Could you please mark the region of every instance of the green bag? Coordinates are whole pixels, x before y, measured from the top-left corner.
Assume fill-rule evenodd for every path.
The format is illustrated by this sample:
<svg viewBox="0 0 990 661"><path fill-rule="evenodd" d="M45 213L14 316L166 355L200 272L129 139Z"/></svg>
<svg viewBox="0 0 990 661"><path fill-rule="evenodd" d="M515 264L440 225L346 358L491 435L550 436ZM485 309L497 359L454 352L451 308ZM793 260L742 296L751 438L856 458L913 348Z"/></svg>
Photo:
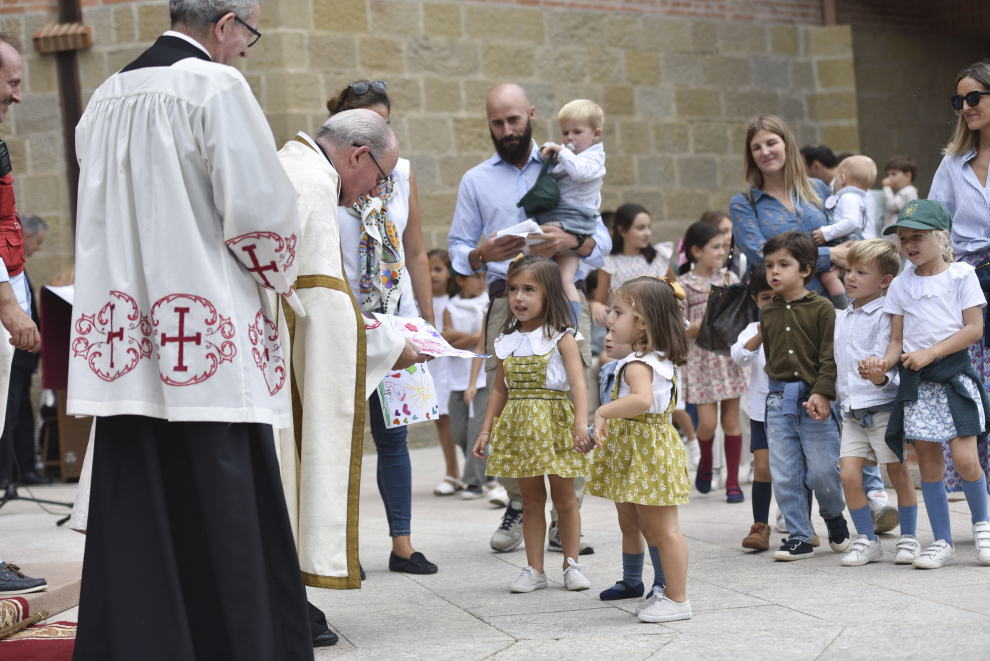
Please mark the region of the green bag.
<svg viewBox="0 0 990 661"><path fill-rule="evenodd" d="M553 210L557 206L560 196L559 188L548 172L554 158L548 158L544 163L532 188L517 202L517 207L523 207L528 218L533 218L540 214Z"/></svg>

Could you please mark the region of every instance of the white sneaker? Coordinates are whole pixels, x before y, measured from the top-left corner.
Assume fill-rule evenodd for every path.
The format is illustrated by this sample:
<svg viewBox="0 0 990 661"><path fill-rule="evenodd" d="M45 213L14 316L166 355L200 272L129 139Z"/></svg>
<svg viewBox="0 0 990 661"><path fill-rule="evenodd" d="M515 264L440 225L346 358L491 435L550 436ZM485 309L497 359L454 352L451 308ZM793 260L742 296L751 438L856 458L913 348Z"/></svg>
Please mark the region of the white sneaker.
<svg viewBox="0 0 990 661"><path fill-rule="evenodd" d="M688 455L689 465L690 470L696 470L699 464L701 456L700 446L696 439L682 441L686 450Z"/></svg>
<svg viewBox="0 0 990 661"><path fill-rule="evenodd" d="M637 605L635 610L637 615L648 608L653 605L663 592L662 588L658 586L654 586L646 599L638 604Z"/></svg>
<svg viewBox="0 0 990 661"><path fill-rule="evenodd" d="M778 511L776 518L776 529L778 533L788 534L785 517L782 511Z"/></svg>
<svg viewBox="0 0 990 661"><path fill-rule="evenodd" d="M915 536L909 535L902 535L897 543L894 564L912 564L918 556L920 552L920 545Z"/></svg>
<svg viewBox="0 0 990 661"><path fill-rule="evenodd" d="M868 564L870 562L882 560L883 553L879 539L871 540L864 536L859 536L853 543L846 554L841 561L841 566L860 566Z"/></svg>
<svg viewBox="0 0 990 661"><path fill-rule="evenodd" d="M955 549L944 540L938 540L933 543L912 562L913 566L917 568L926 569L935 569L956 564L957 560L956 556Z"/></svg>
<svg viewBox="0 0 990 661"><path fill-rule="evenodd" d="M572 558L568 557L567 560L569 567L563 572L563 577L565 588L571 591L578 591L590 588L590 582L584 575L581 570L586 569L589 565L576 563Z"/></svg>
<svg viewBox="0 0 990 661"><path fill-rule="evenodd" d="M972 525L977 557L978 561L984 565L990 565L990 522L986 521L982 521Z"/></svg>
<svg viewBox="0 0 990 661"><path fill-rule="evenodd" d="M492 506L503 508L507 506L510 500L506 490L503 486L499 485L493 488L492 488L488 495L488 501Z"/></svg>
<svg viewBox="0 0 990 661"><path fill-rule="evenodd" d="M653 623L666 622L690 619L693 616L689 599L682 603L678 603L671 600L662 592L655 602L645 609L637 614L640 621Z"/></svg>
<svg viewBox="0 0 990 661"><path fill-rule="evenodd" d="M724 482L721 475L720 469L713 469L713 474L711 482L711 491L717 491L722 489L724 485Z"/></svg>
<svg viewBox="0 0 990 661"><path fill-rule="evenodd" d="M512 502L505 510L499 529L495 531L490 541L491 548L498 552L509 552L518 547L523 541L523 517L522 504L518 502Z"/></svg>
<svg viewBox="0 0 990 661"><path fill-rule="evenodd" d="M510 589L511 593L528 593L540 589L547 588L548 582L545 574L537 573L532 567L527 565L522 570L512 583Z"/></svg>
<svg viewBox="0 0 990 661"><path fill-rule="evenodd" d="M890 505L887 495L883 492L873 491L868 496L868 500L875 534L885 533L890 531L899 525L899 516L897 508Z"/></svg>

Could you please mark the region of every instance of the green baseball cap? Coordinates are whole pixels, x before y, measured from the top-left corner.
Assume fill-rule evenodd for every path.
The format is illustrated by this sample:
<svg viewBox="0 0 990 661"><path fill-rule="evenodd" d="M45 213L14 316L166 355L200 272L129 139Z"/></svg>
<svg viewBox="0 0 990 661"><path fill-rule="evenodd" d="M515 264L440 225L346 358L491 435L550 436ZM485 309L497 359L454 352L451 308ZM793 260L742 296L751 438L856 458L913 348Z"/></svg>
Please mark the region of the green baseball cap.
<svg viewBox="0 0 990 661"><path fill-rule="evenodd" d="M952 221L951 214L943 203L935 200L920 199L908 202L901 211L896 223L884 229L883 234L886 235L896 233L898 227L926 230L951 230Z"/></svg>

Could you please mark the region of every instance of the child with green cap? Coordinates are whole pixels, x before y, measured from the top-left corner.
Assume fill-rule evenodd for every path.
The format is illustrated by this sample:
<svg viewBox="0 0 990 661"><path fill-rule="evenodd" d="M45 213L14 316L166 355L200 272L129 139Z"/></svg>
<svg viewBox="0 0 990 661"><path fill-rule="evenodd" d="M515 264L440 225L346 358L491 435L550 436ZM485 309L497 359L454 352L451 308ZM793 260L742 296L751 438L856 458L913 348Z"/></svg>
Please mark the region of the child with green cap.
<svg viewBox="0 0 990 661"><path fill-rule="evenodd" d="M887 368L899 363L900 382L885 436L886 443L902 462L906 440L914 444L919 460L923 495L935 541L912 562L916 568L933 569L957 563L950 527L948 500L942 481L945 465L942 443L948 441L970 510L977 558L981 564L990 565L990 521L987 502L987 479L979 460L978 444L987 443L987 412L990 408L986 392L970 361L968 346L983 338L982 308L987 304L972 265L952 261L946 230L951 228L951 214L940 201L916 200L905 205L895 224L884 230L884 235L897 232L897 244L910 262L903 273L891 282L883 309L891 314L891 342L882 358L868 358L860 363L860 373L878 386L887 382Z"/></svg>

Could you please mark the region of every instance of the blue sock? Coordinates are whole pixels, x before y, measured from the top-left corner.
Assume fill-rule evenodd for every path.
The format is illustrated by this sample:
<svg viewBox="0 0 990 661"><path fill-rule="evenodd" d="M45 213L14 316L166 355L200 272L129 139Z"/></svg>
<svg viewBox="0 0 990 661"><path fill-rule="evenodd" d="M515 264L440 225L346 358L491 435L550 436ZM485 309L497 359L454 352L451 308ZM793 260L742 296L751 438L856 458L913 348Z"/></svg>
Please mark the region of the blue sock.
<svg viewBox="0 0 990 661"><path fill-rule="evenodd" d="M874 533L872 518L869 505L854 510L850 509L850 514L857 532L861 535L866 537L872 541L877 539Z"/></svg>
<svg viewBox="0 0 990 661"><path fill-rule="evenodd" d="M951 528L949 514L949 505L943 481L934 482L922 482L922 493L935 540L944 540L952 547Z"/></svg>
<svg viewBox="0 0 990 661"><path fill-rule="evenodd" d="M917 513L918 509L916 504L915 506L898 506L899 521L901 535L907 535L916 536Z"/></svg>
<svg viewBox="0 0 990 661"><path fill-rule="evenodd" d="M623 574L623 582L628 586L633 587L641 583L643 578L644 558L644 553L630 553L622 552Z"/></svg>
<svg viewBox="0 0 990 661"><path fill-rule="evenodd" d="M658 548L654 546L649 546L648 548L653 566L654 570L654 577L653 586L665 586L665 579L662 567Z"/></svg>
<svg viewBox="0 0 990 661"><path fill-rule="evenodd" d="M574 324L574 328L576 329L578 325L580 319L581 305L579 301L569 301L572 309Z"/></svg>
<svg viewBox="0 0 990 661"><path fill-rule="evenodd" d="M960 481L967 501L971 511L971 519L974 524L979 522L988 520L988 497L986 477L983 474L978 481L970 482L961 479Z"/></svg>

